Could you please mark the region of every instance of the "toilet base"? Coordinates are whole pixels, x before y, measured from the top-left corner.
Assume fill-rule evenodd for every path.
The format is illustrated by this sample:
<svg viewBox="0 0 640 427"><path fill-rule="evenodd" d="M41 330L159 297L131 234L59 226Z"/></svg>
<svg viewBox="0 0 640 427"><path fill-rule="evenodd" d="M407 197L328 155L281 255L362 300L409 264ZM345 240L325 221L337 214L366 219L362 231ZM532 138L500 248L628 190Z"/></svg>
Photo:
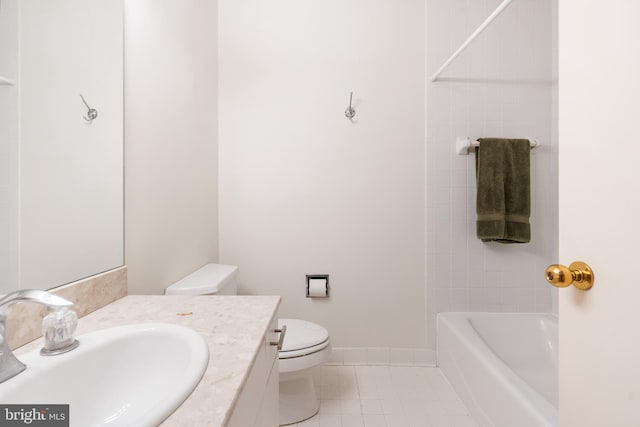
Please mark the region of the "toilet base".
<svg viewBox="0 0 640 427"><path fill-rule="evenodd" d="M287 381L281 381L279 385L280 389L279 393L280 421L281 426L297 423L313 417L319 411L319 405L312 377L310 374L300 378Z"/></svg>

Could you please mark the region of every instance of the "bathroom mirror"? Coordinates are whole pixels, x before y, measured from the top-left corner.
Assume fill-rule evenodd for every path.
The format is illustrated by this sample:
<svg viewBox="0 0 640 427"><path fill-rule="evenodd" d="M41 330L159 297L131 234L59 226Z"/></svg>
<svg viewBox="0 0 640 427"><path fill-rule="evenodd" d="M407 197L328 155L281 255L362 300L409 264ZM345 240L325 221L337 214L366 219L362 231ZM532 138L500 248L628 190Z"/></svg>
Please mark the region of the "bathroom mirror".
<svg viewBox="0 0 640 427"><path fill-rule="evenodd" d="M17 211L12 230L18 230L11 244L6 276L17 280L4 281L0 285L0 294L20 288L49 289L112 269L123 264L123 0L3 0L0 10L1 20L16 19L19 23L15 34L17 49L1 45L3 55L8 51L17 55L19 65L14 87L4 91L19 90L19 100L17 104L18 130L15 139L1 142L13 145L10 169L16 172L7 180L16 199L16 203L4 203L0 208Z"/></svg>

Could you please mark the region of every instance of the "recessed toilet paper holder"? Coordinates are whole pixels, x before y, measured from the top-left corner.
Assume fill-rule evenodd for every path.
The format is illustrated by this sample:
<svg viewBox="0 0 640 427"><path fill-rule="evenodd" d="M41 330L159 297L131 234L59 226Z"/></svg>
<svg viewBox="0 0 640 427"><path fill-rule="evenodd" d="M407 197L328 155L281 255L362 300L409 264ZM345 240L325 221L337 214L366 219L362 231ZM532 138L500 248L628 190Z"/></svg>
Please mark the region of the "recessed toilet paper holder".
<svg viewBox="0 0 640 427"><path fill-rule="evenodd" d="M329 298L329 274L323 274L321 275L306 275L306 298Z"/></svg>

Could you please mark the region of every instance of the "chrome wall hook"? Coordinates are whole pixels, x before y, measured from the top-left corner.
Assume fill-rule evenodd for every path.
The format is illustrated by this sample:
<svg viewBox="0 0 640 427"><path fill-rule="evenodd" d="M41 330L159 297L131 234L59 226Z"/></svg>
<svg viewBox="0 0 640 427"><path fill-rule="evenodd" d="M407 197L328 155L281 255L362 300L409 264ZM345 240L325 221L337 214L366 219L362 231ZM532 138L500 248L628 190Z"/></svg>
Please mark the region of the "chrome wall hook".
<svg viewBox="0 0 640 427"><path fill-rule="evenodd" d="M345 116L350 120L352 120L356 113L352 106L352 100L353 92L350 92L350 97L349 106L345 111Z"/></svg>
<svg viewBox="0 0 640 427"><path fill-rule="evenodd" d="M98 116L98 112L97 110L90 107L84 98L82 94L80 94L80 96L83 102L87 108L88 109L87 116L83 116L83 117L88 124L91 124L93 120L97 118Z"/></svg>

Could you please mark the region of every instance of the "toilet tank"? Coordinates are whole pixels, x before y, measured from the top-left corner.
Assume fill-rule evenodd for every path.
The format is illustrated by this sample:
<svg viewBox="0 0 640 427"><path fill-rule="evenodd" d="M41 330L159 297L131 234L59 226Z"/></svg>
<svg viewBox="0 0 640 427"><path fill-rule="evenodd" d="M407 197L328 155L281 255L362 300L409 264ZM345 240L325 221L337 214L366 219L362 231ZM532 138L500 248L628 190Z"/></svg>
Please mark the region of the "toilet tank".
<svg viewBox="0 0 640 427"><path fill-rule="evenodd" d="M217 264L206 264L206 265L171 285L165 289L165 295L237 295L237 287L236 278L238 270L237 266Z"/></svg>

